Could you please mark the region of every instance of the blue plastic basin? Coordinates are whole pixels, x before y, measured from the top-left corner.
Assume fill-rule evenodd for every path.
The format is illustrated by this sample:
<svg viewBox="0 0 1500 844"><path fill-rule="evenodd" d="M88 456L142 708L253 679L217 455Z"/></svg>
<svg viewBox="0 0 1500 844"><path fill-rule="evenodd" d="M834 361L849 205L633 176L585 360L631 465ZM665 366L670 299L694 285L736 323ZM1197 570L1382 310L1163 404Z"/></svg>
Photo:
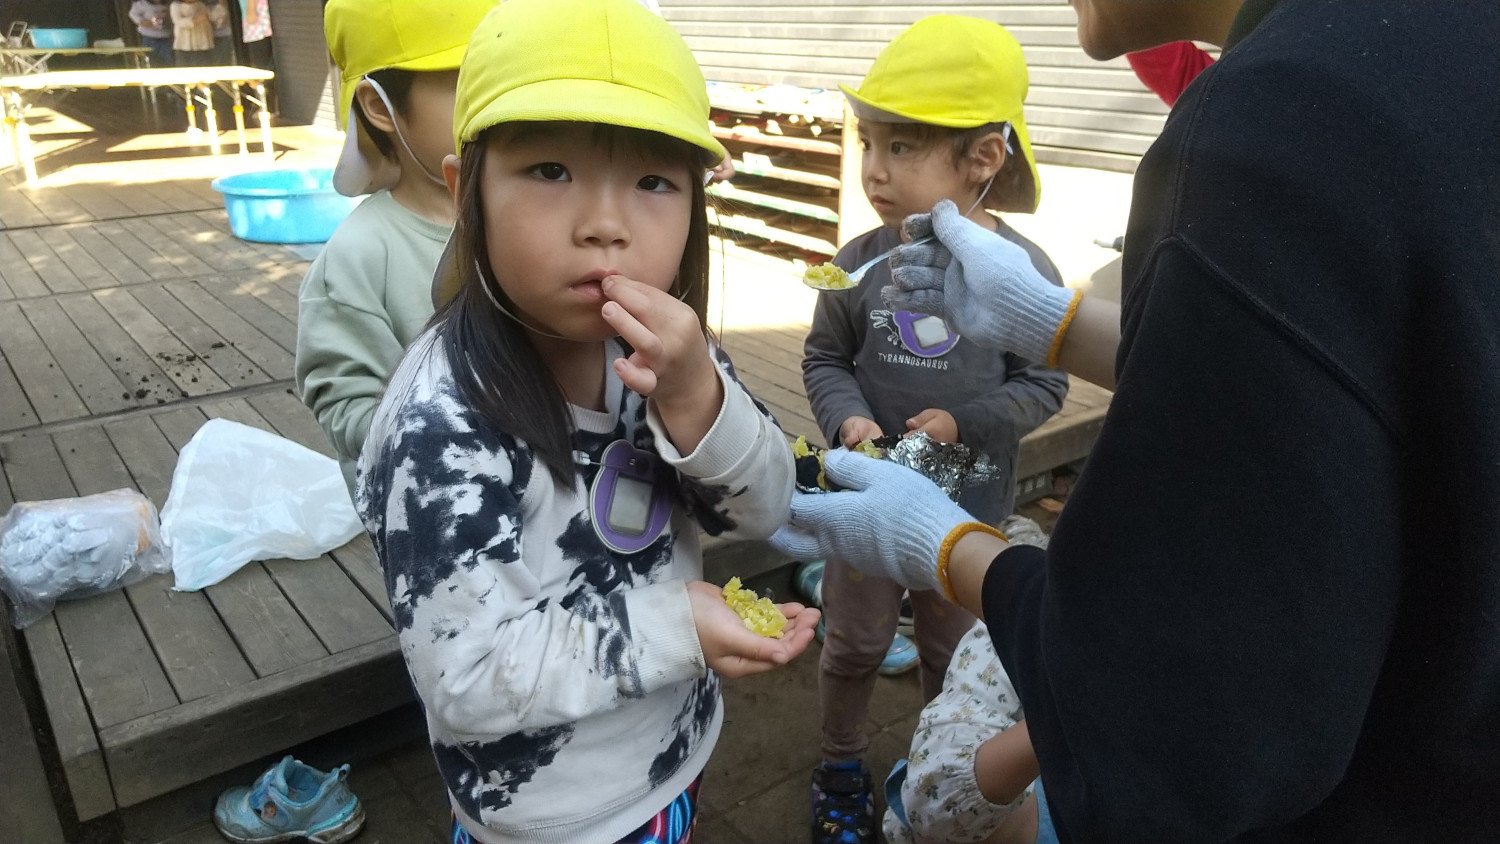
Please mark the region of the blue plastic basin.
<svg viewBox="0 0 1500 844"><path fill-rule="evenodd" d="M88 47L87 30L80 28L37 28L28 30L34 47L54 49L83 48Z"/></svg>
<svg viewBox="0 0 1500 844"><path fill-rule="evenodd" d="M218 178L212 182L212 187L224 195L232 233L243 240L272 243L314 243L327 241L337 227L360 200L340 195L331 186L332 169L289 169L246 173Z"/></svg>

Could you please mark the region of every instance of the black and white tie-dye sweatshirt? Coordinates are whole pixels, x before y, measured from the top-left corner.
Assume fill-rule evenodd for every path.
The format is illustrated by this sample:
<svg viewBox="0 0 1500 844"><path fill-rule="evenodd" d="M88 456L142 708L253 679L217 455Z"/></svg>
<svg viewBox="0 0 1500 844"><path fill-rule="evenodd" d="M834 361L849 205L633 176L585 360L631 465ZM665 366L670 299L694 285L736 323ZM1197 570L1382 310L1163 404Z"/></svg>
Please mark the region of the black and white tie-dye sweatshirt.
<svg viewBox="0 0 1500 844"><path fill-rule="evenodd" d="M726 355L714 348L726 394L718 417L693 454L683 456L673 447L652 404L623 386L609 363L623 351L616 342L605 343L606 412L573 407L576 478L571 488L561 487L525 443L497 430L461 401L435 328L417 340L396 373L376 415L361 458L357 502L381 561L403 653L426 714L432 747L458 819L478 841L490 842L614 842L661 810L703 770L722 723L718 678L708 670L698 641L685 584L703 576L698 531L764 539L785 519L794 476L790 451L775 421L738 381ZM614 485L649 490L662 532L636 531L637 552L622 553L616 532L596 529L590 503ZM620 482L605 449L621 439L631 446L630 465L652 467L648 483ZM622 505L620 520L639 525L641 508Z"/></svg>

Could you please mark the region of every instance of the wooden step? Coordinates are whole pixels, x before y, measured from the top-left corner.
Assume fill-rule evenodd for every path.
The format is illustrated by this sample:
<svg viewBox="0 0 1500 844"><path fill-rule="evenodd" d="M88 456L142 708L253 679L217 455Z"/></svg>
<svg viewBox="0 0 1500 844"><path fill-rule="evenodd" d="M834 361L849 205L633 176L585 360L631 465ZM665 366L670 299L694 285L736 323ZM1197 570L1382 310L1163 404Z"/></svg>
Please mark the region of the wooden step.
<svg viewBox="0 0 1500 844"><path fill-rule="evenodd" d="M837 212L820 205L776 195L736 187L729 183L718 183L707 188L708 195L730 202L736 202L810 218L836 226L839 220Z"/></svg>
<svg viewBox="0 0 1500 844"><path fill-rule="evenodd" d="M714 137L724 141L732 141L804 152L841 156L840 144L830 141L770 134L765 133L756 127L742 125L730 128L715 126L711 130Z"/></svg>
<svg viewBox="0 0 1500 844"><path fill-rule="evenodd" d="M788 231L771 225L760 219L741 215L719 214L711 219L712 224L726 231L753 236L769 241L795 247L814 254L830 257L837 253L837 248L833 243L808 235Z"/></svg>

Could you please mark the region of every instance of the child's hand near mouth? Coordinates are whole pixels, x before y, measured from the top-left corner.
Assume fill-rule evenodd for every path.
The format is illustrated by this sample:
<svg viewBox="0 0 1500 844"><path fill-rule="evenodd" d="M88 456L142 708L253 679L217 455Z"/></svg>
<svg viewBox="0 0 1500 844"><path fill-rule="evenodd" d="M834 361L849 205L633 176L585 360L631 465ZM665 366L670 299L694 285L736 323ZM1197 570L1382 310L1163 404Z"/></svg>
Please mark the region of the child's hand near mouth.
<svg viewBox="0 0 1500 844"><path fill-rule="evenodd" d="M691 453L716 419L723 401L723 387L696 315L689 306L664 291L618 274L604 278L602 288L609 300L601 308L602 316L634 351L629 357L615 360L615 371L628 388L654 401L677 447L684 454Z"/></svg>

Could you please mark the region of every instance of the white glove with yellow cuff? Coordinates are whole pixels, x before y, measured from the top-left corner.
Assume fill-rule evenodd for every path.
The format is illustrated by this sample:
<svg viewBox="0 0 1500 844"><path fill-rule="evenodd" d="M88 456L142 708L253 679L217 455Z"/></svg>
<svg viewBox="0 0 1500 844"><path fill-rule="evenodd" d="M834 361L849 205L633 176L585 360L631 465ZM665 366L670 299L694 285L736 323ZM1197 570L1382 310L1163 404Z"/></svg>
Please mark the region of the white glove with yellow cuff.
<svg viewBox="0 0 1500 844"><path fill-rule="evenodd" d="M1082 293L1054 285L1036 270L1026 249L965 218L950 200L942 200L930 214L913 215L904 222L904 230L912 242L932 234L935 240L897 248L889 261L894 284L883 289L882 296L889 308L938 315L956 332L982 346L1003 349L1031 361L1057 366L1057 353Z"/></svg>
<svg viewBox="0 0 1500 844"><path fill-rule="evenodd" d="M924 475L898 464L838 449L827 452L823 463L827 477L846 491L793 494L790 523L781 527L768 541L793 560L825 559L833 555L865 574L891 579L909 589L936 589L956 602L946 571L948 554L961 536L976 529L1005 539L999 531L976 521Z"/></svg>

